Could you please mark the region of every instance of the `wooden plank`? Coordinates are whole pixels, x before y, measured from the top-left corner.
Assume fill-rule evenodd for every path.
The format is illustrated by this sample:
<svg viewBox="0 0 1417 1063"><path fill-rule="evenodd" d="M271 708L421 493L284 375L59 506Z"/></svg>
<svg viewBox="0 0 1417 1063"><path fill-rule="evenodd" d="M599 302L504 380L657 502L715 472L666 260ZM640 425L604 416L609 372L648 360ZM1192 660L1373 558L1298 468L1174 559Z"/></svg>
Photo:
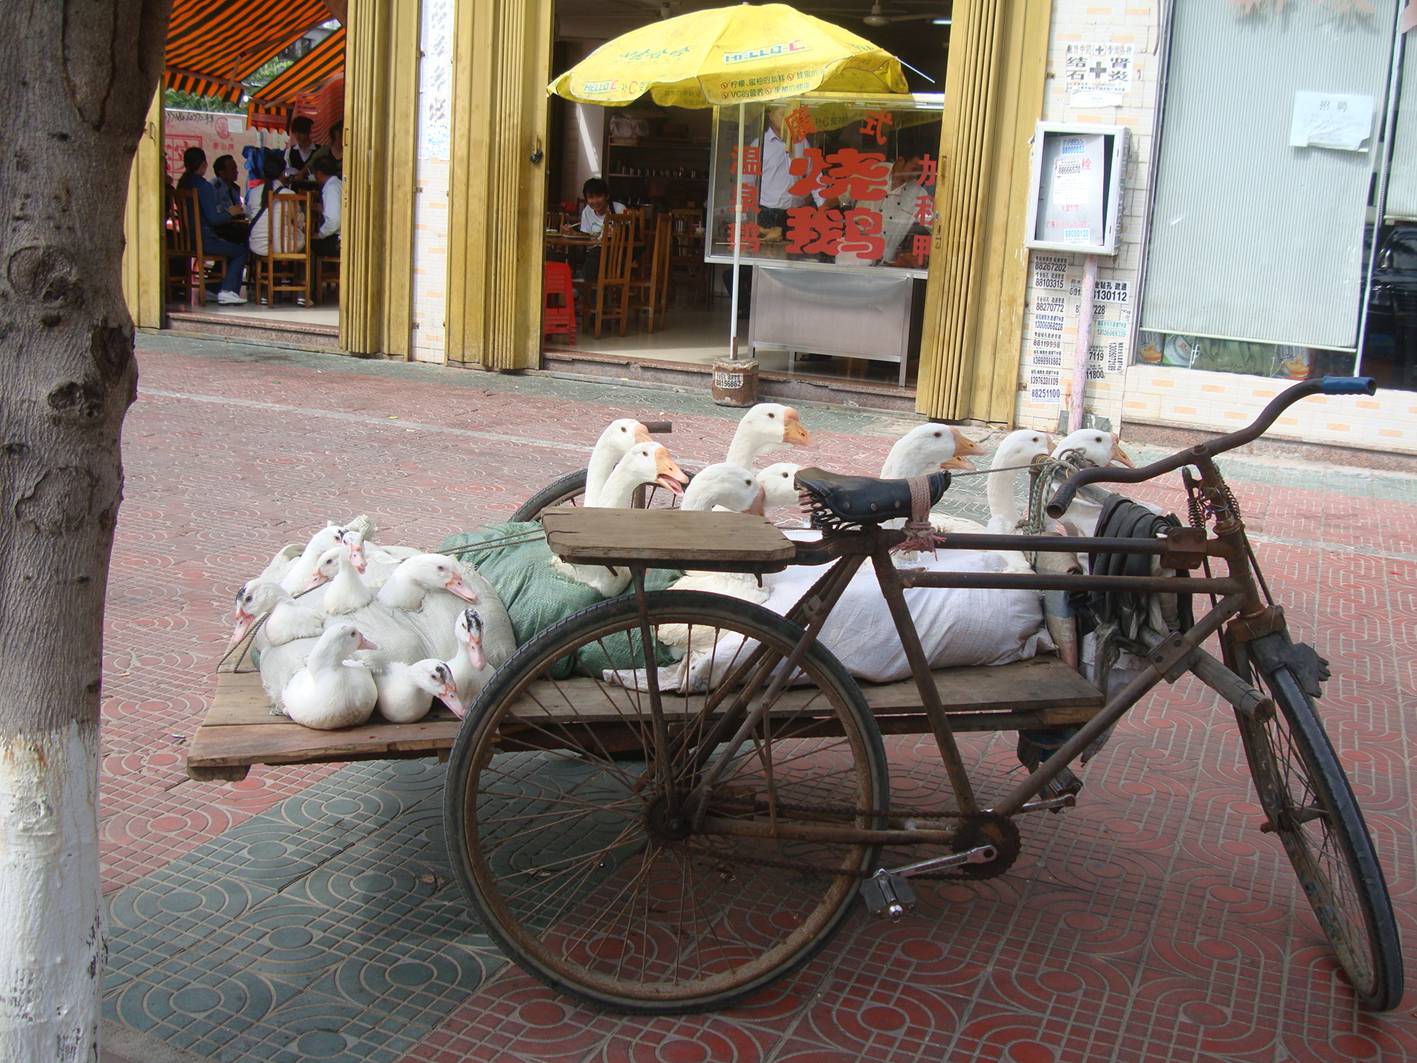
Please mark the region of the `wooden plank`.
<svg viewBox="0 0 1417 1063"><path fill-rule="evenodd" d="M219 673L213 703L202 723L203 727L279 725L291 725L289 718L271 713L271 704L261 684L259 673L253 672ZM439 704L426 719L439 720L456 720L451 712Z"/></svg>
<svg viewBox="0 0 1417 1063"><path fill-rule="evenodd" d="M328 762L409 755L433 755L437 750L451 747L460 726L457 720L425 720L412 724L371 723L364 726L337 731L318 731L290 722L267 724L200 727L189 744L187 763L188 772L228 765Z"/></svg>
<svg viewBox="0 0 1417 1063"><path fill-rule="evenodd" d="M727 563L762 571L778 571L796 556L796 545L764 518L742 513L685 511L664 509L629 510L558 506L547 510L543 517L549 547L567 562L614 565L637 563L662 567L704 567Z"/></svg>

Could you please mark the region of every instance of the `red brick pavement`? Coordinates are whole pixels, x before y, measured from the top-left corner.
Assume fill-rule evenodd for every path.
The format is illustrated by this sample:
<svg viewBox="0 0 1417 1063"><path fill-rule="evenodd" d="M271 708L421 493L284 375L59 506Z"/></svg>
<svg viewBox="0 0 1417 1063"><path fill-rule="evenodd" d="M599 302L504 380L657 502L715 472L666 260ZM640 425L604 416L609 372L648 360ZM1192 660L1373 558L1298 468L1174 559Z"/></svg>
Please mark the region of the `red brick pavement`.
<svg viewBox="0 0 1417 1063"><path fill-rule="evenodd" d="M1236 734L1205 689L1186 680L1131 713L1088 775L1080 808L1025 823L1025 853L1006 877L976 886L930 886L915 916L894 927L858 917L802 973L724 1015L633 1021L580 1008L509 967L471 997L408 1059L723 1060L1144 1058L1304 1059L1417 1057L1417 1020L1410 1006L1380 1018L1356 1012L1338 980L1277 845L1254 830L1257 811ZM219 360L143 349L141 396L125 431L127 483L110 586L105 664L102 788L105 890L127 885L323 777L329 767L256 770L241 784L190 783L182 770L183 743L207 709L231 591L277 549L326 519L370 512L395 541L422 543L505 516L533 489L578 464L605 420L630 412L649 418L671 404L675 455L702 462L724 452L733 422L640 389L581 397L568 384L432 374L325 360ZM1406 942L1417 940L1411 707L1417 688L1417 492L1363 473L1298 487L1286 470L1249 466L1234 479L1270 577L1297 629L1334 663L1322 713L1366 811L1388 875ZM848 471L874 469L889 443L880 435L815 429L811 460ZM914 740L897 739L890 750L899 785L931 784L937 775ZM998 775L1013 763L1006 741L970 746ZM1166 487L1148 493L1174 506L1178 493ZM818 414L816 424L842 424L841 415Z"/></svg>

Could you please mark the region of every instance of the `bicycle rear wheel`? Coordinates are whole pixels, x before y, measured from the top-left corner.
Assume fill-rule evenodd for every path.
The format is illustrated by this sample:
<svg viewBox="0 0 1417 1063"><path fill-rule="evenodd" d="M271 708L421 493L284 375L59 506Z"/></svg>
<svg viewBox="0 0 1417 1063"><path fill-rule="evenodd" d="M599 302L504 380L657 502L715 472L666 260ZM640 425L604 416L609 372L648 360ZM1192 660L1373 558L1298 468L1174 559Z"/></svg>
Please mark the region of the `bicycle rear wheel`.
<svg viewBox="0 0 1417 1063"><path fill-rule="evenodd" d="M552 506L559 505L581 506L585 504L585 490L588 472L585 468L564 474L541 489L519 506L509 520L516 522L539 522L544 511ZM679 496L662 487L648 483L640 488L635 501L636 508L678 508Z"/></svg>
<svg viewBox="0 0 1417 1063"><path fill-rule="evenodd" d="M1237 714L1246 755L1269 826L1282 842L1317 919L1360 1003L1373 1011L1395 1008L1403 992L1403 973L1397 928L1384 876L1357 802L1312 702L1288 667L1274 667L1259 677L1278 707L1263 721Z"/></svg>
<svg viewBox="0 0 1417 1063"><path fill-rule="evenodd" d="M802 629L758 606L718 595L673 591L648 594L649 622L654 629L667 744L662 747L654 731L640 648L640 615L632 597L600 603L542 632L501 667L479 697L450 755L445 820L450 857L464 891L503 950L529 972L554 987L602 1006L635 1012L667 1013L720 1008L784 974L821 948L849 911L862 876L873 870L877 847L859 839L820 838L818 827L879 827L889 796L882 739L857 685L832 656L814 644L801 662L801 674L758 728L731 754L712 728L739 696L760 699L769 679L747 663L759 644L779 660L792 651ZM724 772L709 794L704 831L694 831L680 803L696 781L722 760ZM660 650L677 625L680 643L695 647L687 669ZM726 693L711 719L701 713L706 695ZM725 821L758 833L724 832Z"/></svg>

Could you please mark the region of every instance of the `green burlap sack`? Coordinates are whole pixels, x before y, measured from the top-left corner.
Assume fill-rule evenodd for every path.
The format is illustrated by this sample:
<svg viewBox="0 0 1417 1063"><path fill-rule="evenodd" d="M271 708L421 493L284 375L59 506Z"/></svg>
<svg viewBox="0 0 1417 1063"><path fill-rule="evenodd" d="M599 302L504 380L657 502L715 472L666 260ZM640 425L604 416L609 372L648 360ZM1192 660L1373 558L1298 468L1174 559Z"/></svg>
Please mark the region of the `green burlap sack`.
<svg viewBox="0 0 1417 1063"><path fill-rule="evenodd" d="M449 536L437 549L475 566L480 574L494 586L508 610L518 647L562 619L603 600L599 592L560 573L551 564L552 555L540 524L533 522L508 522ZM604 670L643 667L638 638L623 633L578 651L573 662L569 657L553 666L551 677L561 679L574 674L599 678ZM646 590L665 589L681 576L682 571L650 570L646 577ZM672 664L673 658L664 647L656 645L655 657L660 666Z"/></svg>

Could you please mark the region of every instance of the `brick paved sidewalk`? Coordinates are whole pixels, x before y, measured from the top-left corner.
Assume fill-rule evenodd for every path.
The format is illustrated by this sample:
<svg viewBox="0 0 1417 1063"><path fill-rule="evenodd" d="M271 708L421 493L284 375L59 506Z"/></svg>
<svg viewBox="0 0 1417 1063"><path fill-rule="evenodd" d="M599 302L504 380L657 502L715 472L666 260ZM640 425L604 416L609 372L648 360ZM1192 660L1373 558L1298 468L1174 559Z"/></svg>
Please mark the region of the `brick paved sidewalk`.
<svg viewBox="0 0 1417 1063"><path fill-rule="evenodd" d="M1177 1058L1265 1059L1417 1057L1414 1003L1377 1018L1352 1008L1276 841L1263 835L1233 724L1193 681L1162 691L1126 718L1105 753L1089 766L1079 808L1023 823L1024 854L1007 876L975 886L933 884L913 917L891 926L858 914L804 971L727 1014L646 1021L593 1012L553 994L508 964L475 923L450 877L441 837L442 766L432 761L255 770L240 784L191 783L183 772L183 747L208 705L231 591L282 546L329 519L369 512L391 541L425 544L505 516L534 489L580 464L605 421L626 414L674 419L671 450L692 466L724 454L734 417L695 395L531 377L504 377L155 336L140 341L141 388L125 434L126 488L110 585L104 686L103 849L111 938L104 1015L152 1042L221 1060L404 1059L708 1060ZM1417 485L1411 477L1239 459L1226 464L1292 622L1334 663L1322 713L1369 818L1408 943L1417 939L1411 707L1417 687ZM845 471L874 471L906 420L858 412L802 407L815 439L809 460ZM892 745L892 772L930 779L929 751L910 741ZM971 753L1006 767L1008 741L971 740ZM978 510L979 480L959 491ZM1170 487L1151 496L1177 505Z"/></svg>

